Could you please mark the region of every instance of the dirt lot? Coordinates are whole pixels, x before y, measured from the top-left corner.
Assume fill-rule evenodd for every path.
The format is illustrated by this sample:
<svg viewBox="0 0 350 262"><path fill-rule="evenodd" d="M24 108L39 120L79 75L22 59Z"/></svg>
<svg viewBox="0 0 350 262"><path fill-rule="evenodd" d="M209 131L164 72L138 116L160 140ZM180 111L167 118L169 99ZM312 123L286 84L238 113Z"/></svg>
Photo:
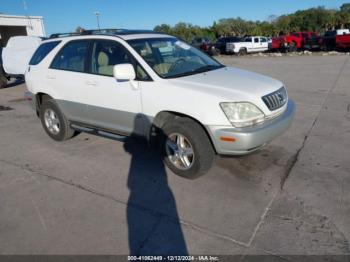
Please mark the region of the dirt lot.
<svg viewBox="0 0 350 262"><path fill-rule="evenodd" d="M131 253L152 254L238 254L243 261L251 254L273 255L275 260L296 259L287 255L306 254L349 254L350 224L350 64L348 55L333 56L257 57L251 58L224 57L218 58L225 64L247 69L269 75L285 82L288 88L290 98L296 102L297 108L295 120L289 131L258 152L245 157L219 158L208 175L198 180L190 181L178 178L163 166L158 157L136 141L130 140L124 143L86 134L82 134L69 141L62 143L53 142L44 132L39 121L22 97L25 86L20 85L0 90L0 143L0 254L127 254ZM320 261L326 257L309 257L308 261ZM331 258L337 261L347 261L345 257L340 256Z"/></svg>

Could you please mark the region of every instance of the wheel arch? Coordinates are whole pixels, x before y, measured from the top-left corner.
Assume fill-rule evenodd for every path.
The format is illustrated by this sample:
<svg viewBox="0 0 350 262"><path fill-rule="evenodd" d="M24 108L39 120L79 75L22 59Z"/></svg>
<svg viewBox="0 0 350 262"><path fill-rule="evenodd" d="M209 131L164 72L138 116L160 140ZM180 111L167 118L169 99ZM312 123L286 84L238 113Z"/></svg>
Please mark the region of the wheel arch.
<svg viewBox="0 0 350 262"><path fill-rule="evenodd" d="M162 111L158 113L157 114L153 120L151 129L149 133L149 138L151 142L151 144L154 144L159 133L161 129L164 125L166 122L171 121L177 118L188 118L199 124L205 132L216 154L217 152L215 146L209 133L207 128L198 120L194 117L189 115L174 111Z"/></svg>
<svg viewBox="0 0 350 262"><path fill-rule="evenodd" d="M44 102L48 100L53 99L53 97L46 93L40 92L39 92L35 95L35 99L36 113L39 118L40 114L40 110L43 103Z"/></svg>

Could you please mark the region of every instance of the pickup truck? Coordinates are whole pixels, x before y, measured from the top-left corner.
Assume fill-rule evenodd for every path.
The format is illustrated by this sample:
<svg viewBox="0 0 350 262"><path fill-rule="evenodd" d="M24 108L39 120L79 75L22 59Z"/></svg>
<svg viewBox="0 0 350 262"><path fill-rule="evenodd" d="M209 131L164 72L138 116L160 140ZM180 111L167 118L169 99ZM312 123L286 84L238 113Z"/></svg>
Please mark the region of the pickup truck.
<svg viewBox="0 0 350 262"><path fill-rule="evenodd" d="M242 41L234 43L230 42L226 44L226 53L231 54L233 54L244 55L248 53L259 52L264 52L268 50L268 41L267 37L261 36L250 36L249 37L245 37Z"/></svg>
<svg viewBox="0 0 350 262"><path fill-rule="evenodd" d="M23 77L28 66L29 61L34 52L43 40L39 37L27 36L16 36L10 38L5 48L0 51L0 89L6 87L8 81L11 77L18 78L23 78Z"/></svg>
<svg viewBox="0 0 350 262"><path fill-rule="evenodd" d="M335 30L332 30L326 31L324 35L321 40L321 49L325 51L331 51L336 49L337 47L337 38L339 42L339 37L339 36L343 35L350 34L350 30L348 29L339 29ZM342 42L342 38L340 41L341 42Z"/></svg>
<svg viewBox="0 0 350 262"><path fill-rule="evenodd" d="M309 37L304 40L304 42L303 49L308 50L320 50L321 48L322 40L322 36L316 35L316 34Z"/></svg>
<svg viewBox="0 0 350 262"><path fill-rule="evenodd" d="M236 36L234 37L220 37L215 44L215 47L217 51L221 53L219 54L226 54L226 47L227 43L236 43L241 42L241 38Z"/></svg>
<svg viewBox="0 0 350 262"><path fill-rule="evenodd" d="M345 35L340 35L336 36L336 48L339 50L348 50L350 47L350 34L343 34Z"/></svg>
<svg viewBox="0 0 350 262"><path fill-rule="evenodd" d="M294 52L296 51L304 48L304 44L306 39L309 39L317 36L319 34L312 32L296 32L285 35L281 35L272 39L272 49L274 50L278 50L284 52Z"/></svg>

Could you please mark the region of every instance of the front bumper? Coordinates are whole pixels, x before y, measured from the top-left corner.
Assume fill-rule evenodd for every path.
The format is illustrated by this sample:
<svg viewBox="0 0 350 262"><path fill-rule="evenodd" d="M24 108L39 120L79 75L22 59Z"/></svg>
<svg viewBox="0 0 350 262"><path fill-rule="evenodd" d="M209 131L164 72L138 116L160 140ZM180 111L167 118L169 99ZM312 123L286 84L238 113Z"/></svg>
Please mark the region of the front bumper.
<svg viewBox="0 0 350 262"><path fill-rule="evenodd" d="M244 128L238 128L223 126L207 126L207 129L210 135L217 153L224 155L245 155L257 150L287 130L291 124L293 120L295 109L295 105L293 101L289 100L286 110L281 115L274 119L268 120L264 123L256 126ZM222 141L220 137L229 137L234 138L235 141Z"/></svg>

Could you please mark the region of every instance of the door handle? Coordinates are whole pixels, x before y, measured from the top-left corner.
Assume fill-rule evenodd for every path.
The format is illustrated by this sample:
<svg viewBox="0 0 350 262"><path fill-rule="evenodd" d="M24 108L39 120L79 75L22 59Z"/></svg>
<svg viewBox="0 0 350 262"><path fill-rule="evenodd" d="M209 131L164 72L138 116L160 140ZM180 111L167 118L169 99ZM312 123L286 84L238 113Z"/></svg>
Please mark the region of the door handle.
<svg viewBox="0 0 350 262"><path fill-rule="evenodd" d="M88 81L86 81L86 85L91 86L96 86L97 84L97 82L92 80Z"/></svg>

